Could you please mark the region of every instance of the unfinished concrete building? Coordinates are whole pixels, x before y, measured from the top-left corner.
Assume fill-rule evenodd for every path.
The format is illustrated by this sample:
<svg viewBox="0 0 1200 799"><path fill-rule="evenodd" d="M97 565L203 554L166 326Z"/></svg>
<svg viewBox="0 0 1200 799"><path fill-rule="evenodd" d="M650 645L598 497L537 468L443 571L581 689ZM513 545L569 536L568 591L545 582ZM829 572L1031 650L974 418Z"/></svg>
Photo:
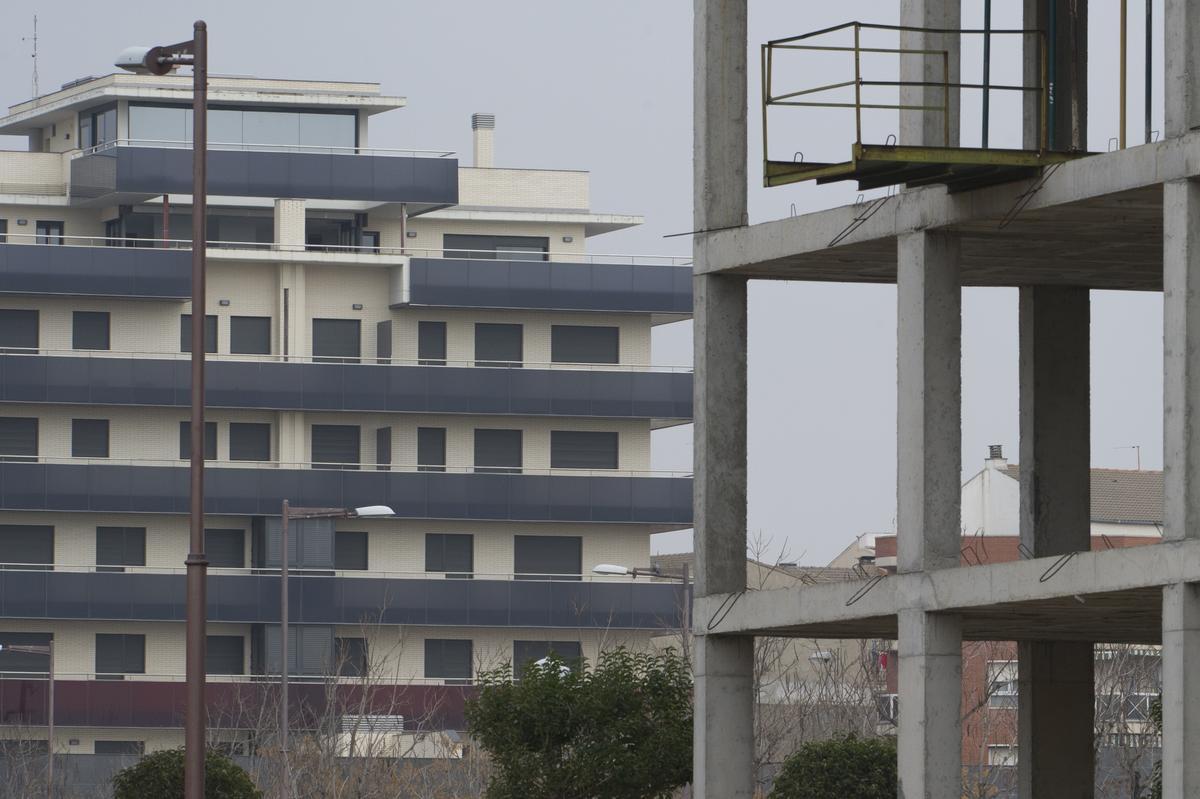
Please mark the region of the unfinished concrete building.
<svg viewBox="0 0 1200 799"><path fill-rule="evenodd" d="M848 162L815 163L764 153L764 181L856 179L862 189L896 184L901 190L878 200L752 225L747 216L748 85L746 3L739 0L695 0L696 605L696 797L714 799L753 795L752 652L754 635L898 639L900 795L909 799L960 799L961 642L1012 639L1019 647L1019 785L1022 798L1075 799L1093 796L1094 643L1162 644L1164 797L1200 798L1200 454L1200 121L1200 1L1165 0L1163 82L1166 125L1160 140L1100 154L1086 154L1087 0L1023 0L1023 141L1013 150L959 147L959 60L962 32L959 0L902 0L897 28L899 141L864 142L861 125ZM747 281L754 279L896 283L898 287L898 573L883 579L746 592ZM1162 543L1134 549L1089 551L1089 289L1162 291L1164 300L1164 533ZM1019 286L1021 561L965 566L960 558L961 287ZM858 114L870 82L856 71L848 84ZM764 69L783 45L805 45L799 37L770 43L764 50ZM785 98L764 76L765 104ZM866 25L852 24L854 57Z"/></svg>

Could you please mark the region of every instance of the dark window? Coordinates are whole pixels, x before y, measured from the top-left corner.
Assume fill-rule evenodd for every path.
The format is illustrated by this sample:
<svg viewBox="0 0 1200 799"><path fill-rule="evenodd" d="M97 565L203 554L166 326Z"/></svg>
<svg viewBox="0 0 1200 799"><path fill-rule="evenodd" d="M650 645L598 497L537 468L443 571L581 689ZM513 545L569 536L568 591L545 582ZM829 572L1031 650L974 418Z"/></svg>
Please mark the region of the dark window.
<svg viewBox="0 0 1200 799"><path fill-rule="evenodd" d="M204 433L204 456L206 460L215 460L217 456L217 424L213 422L205 422ZM180 459L189 460L191 455L190 421L181 421L179 425Z"/></svg>
<svg viewBox="0 0 1200 799"><path fill-rule="evenodd" d="M551 467L566 469L616 469L618 465L618 432L551 431Z"/></svg>
<svg viewBox="0 0 1200 799"><path fill-rule="evenodd" d="M98 755L114 755L143 756L146 742L139 740L94 740L94 753Z"/></svg>
<svg viewBox="0 0 1200 799"><path fill-rule="evenodd" d="M36 225L36 244L47 244L60 245L64 243L64 223L60 221L37 220Z"/></svg>
<svg viewBox="0 0 1200 799"><path fill-rule="evenodd" d="M110 316L109 312L89 311L74 311L72 321L72 348L79 350L110 350Z"/></svg>
<svg viewBox="0 0 1200 799"><path fill-rule="evenodd" d="M376 326L376 355L377 363L382 364L389 363L392 356L392 322L390 319L378 322Z"/></svg>
<svg viewBox="0 0 1200 799"><path fill-rule="evenodd" d="M582 568L582 538L575 536L538 536L516 535L514 539L514 558L516 579L558 580L563 579L580 580Z"/></svg>
<svg viewBox="0 0 1200 799"><path fill-rule="evenodd" d="M377 231L363 230L361 233L361 246L377 253L380 248L380 233Z"/></svg>
<svg viewBox="0 0 1200 799"><path fill-rule="evenodd" d="M392 432L391 427L382 427L376 429L376 469L382 471L389 471L392 461Z"/></svg>
<svg viewBox="0 0 1200 799"><path fill-rule="evenodd" d="M211 675L236 675L245 673L244 646L244 637L237 635L207 635L206 643L205 673Z"/></svg>
<svg viewBox="0 0 1200 799"><path fill-rule="evenodd" d="M561 325L552 325L551 350L551 362L582 363L603 363L614 364L619 362L619 327Z"/></svg>
<svg viewBox="0 0 1200 799"><path fill-rule="evenodd" d="M239 423L231 422L229 426L229 459L245 461L271 461L271 425L267 423Z"/></svg>
<svg viewBox="0 0 1200 799"><path fill-rule="evenodd" d="M367 675L369 664L366 638L359 637L349 638L335 637L334 650L338 674L345 676L362 676Z"/></svg>
<svg viewBox="0 0 1200 799"><path fill-rule="evenodd" d="M116 139L117 135L116 106L113 104L106 107L91 109L79 113L79 147L84 149L94 147ZM141 138L150 138L143 135Z"/></svg>
<svg viewBox="0 0 1200 799"><path fill-rule="evenodd" d="M334 569L339 570L368 570L368 534L364 531L336 531L334 541Z"/></svg>
<svg viewBox="0 0 1200 799"><path fill-rule="evenodd" d="M312 319L312 352L315 359L339 362L357 362L361 354L361 322L355 319Z"/></svg>
<svg viewBox="0 0 1200 799"><path fill-rule="evenodd" d="M0 219L0 243L3 243L7 241L7 234L8 228L6 219Z"/></svg>
<svg viewBox="0 0 1200 799"><path fill-rule="evenodd" d="M445 572L448 578L471 578L473 574L473 534L425 534L425 571L430 572Z"/></svg>
<svg viewBox="0 0 1200 799"><path fill-rule="evenodd" d="M31 673L36 674L49 673L49 653L24 652L7 650L6 646L29 646L48 647L52 640L52 634L39 632L0 632L0 642L5 648L0 650L0 673Z"/></svg>
<svg viewBox="0 0 1200 799"><path fill-rule="evenodd" d="M38 419L22 417L0 417L0 461L12 461L35 460L38 453Z"/></svg>
<svg viewBox="0 0 1200 799"><path fill-rule="evenodd" d="M0 563L5 564L3 568L41 570L54 564L54 527L47 525L0 525Z"/></svg>
<svg viewBox="0 0 1200 799"><path fill-rule="evenodd" d="M566 641L513 641L513 664L514 676L519 678L529 664L534 663L553 654L560 658L573 667L578 668L582 660L581 646L579 642Z"/></svg>
<svg viewBox="0 0 1200 799"><path fill-rule="evenodd" d="M311 455L314 468L359 469L360 453L361 433L358 425L311 425Z"/></svg>
<svg viewBox="0 0 1200 799"><path fill-rule="evenodd" d="M109 419L72 419L72 437L71 441L72 457L99 458L109 458Z"/></svg>
<svg viewBox="0 0 1200 799"><path fill-rule="evenodd" d="M231 316L230 321L230 352L236 354L271 354L271 317L243 316Z"/></svg>
<svg viewBox="0 0 1200 799"><path fill-rule="evenodd" d="M514 473L519 472L522 465L522 430L483 429L476 429L474 435L474 458L475 472Z"/></svg>
<svg viewBox="0 0 1200 799"><path fill-rule="evenodd" d="M425 639L425 663L424 674L425 678L440 679L469 680L472 675L472 641L455 639Z"/></svg>
<svg viewBox="0 0 1200 799"><path fill-rule="evenodd" d="M48 744L45 739L39 740L10 738L0 740L0 758L13 760L20 759L19 762L27 762L29 758L45 758L48 751Z"/></svg>
<svg viewBox="0 0 1200 799"><path fill-rule="evenodd" d="M217 317L213 315L206 315L204 321L205 353L217 353L218 345L218 336ZM182 314L180 324L180 346L181 352L191 352L192 331L191 326L191 314Z"/></svg>
<svg viewBox="0 0 1200 799"><path fill-rule="evenodd" d="M37 349L39 345L39 312L35 310L13 309L0 309L0 347L5 351L16 349Z"/></svg>
<svg viewBox="0 0 1200 799"><path fill-rule="evenodd" d="M445 258L497 259L518 260L548 260L549 241L548 237L534 237L491 235L447 234L442 238Z"/></svg>
<svg viewBox="0 0 1200 799"><path fill-rule="evenodd" d="M447 327L445 322L435 321L418 321L418 360L421 365L445 365L447 356Z"/></svg>
<svg viewBox="0 0 1200 799"><path fill-rule="evenodd" d="M520 367L523 359L523 325L517 324L475 323L475 362L479 364L493 366Z"/></svg>
<svg viewBox="0 0 1200 799"><path fill-rule="evenodd" d="M145 636L140 634L95 634L95 672L99 675L136 674L145 673Z"/></svg>
<svg viewBox="0 0 1200 799"><path fill-rule="evenodd" d="M418 471L445 471L446 457L446 428L440 428L418 427L417 432L417 457Z"/></svg>
<svg viewBox="0 0 1200 799"><path fill-rule="evenodd" d="M96 561L99 571L124 571L124 566L145 566L146 561L145 552L146 527L96 527Z"/></svg>
<svg viewBox="0 0 1200 799"><path fill-rule="evenodd" d="M210 566L216 568L245 568L245 531L240 529L205 529L205 547Z"/></svg>

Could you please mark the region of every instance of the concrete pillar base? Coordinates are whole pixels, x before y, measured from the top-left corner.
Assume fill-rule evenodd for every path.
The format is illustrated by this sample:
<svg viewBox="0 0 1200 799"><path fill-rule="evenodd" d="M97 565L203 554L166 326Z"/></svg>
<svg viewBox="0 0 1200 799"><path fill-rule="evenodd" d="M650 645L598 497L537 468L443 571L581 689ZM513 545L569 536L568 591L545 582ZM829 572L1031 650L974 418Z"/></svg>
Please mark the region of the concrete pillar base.
<svg viewBox="0 0 1200 799"><path fill-rule="evenodd" d="M754 752L753 638L698 636L695 640L694 666L695 718L693 799L753 799L756 777L753 772Z"/></svg>
<svg viewBox="0 0 1200 799"><path fill-rule="evenodd" d="M1200 660L1200 584L1177 584L1164 587L1163 609L1162 692L1163 719L1162 778L1164 799L1189 799L1200 795L1200 719L1200 672L1196 669Z"/></svg>
<svg viewBox="0 0 1200 799"><path fill-rule="evenodd" d="M962 638L960 617L948 614L933 614L915 610L901 610L899 614L899 663L898 686L901 699L898 728L899 795L908 799L961 799L962 781L961 730L962 676Z"/></svg>
<svg viewBox="0 0 1200 799"><path fill-rule="evenodd" d="M1094 648L1091 643L1069 642L1023 642L1018 645L1019 680L1018 703L1018 773L1019 795L1023 797L1054 797L1058 799L1091 799L1094 795L1095 767L1094 742Z"/></svg>

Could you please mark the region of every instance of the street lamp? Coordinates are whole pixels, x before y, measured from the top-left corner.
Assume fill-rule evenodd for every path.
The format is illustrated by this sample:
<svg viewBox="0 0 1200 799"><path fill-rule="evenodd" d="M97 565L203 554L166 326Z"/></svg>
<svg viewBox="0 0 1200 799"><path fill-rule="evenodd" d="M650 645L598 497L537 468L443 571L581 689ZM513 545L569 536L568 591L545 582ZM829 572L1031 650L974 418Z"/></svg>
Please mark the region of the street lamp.
<svg viewBox="0 0 1200 799"><path fill-rule="evenodd" d="M31 654L47 655L49 660L48 667L48 684L47 703L48 707L47 758L47 799L53 798L54 772L54 707L55 669L53 639L47 645L18 645L0 644L0 652L9 652Z"/></svg>
<svg viewBox="0 0 1200 799"><path fill-rule="evenodd" d="M281 618L280 637L280 741L282 765L282 785L281 796L285 799L291 795L289 752L289 671L288 654L289 596L288 592L289 558L289 520L322 519L372 518L390 517L396 515L391 507L376 505L353 508L292 507L286 498L282 503L280 543L280 614Z"/></svg>
<svg viewBox="0 0 1200 799"><path fill-rule="evenodd" d="M689 566L685 561L681 565L679 574L667 573L663 572L660 566L654 565L647 567L631 567L613 564L598 564L591 570L594 574L606 576L630 576L635 580L640 576L647 576L667 580L676 580L681 582L686 593L690 581ZM687 639L690 634L690 626L691 604L690 598L685 594L684 606L682 614L681 632L684 639L684 650L686 653L688 644Z"/></svg>
<svg viewBox="0 0 1200 799"><path fill-rule="evenodd" d="M207 559L205 552L203 508L204 461L204 382L205 342L204 338L207 193L206 183L207 29L204 20L194 22L193 40L148 48L132 46L121 53L114 65L137 74L166 75L173 67L189 65L193 68L193 178L192 235L190 485L190 546L186 561L186 669L185 754L185 799L203 799L206 719L205 692Z"/></svg>

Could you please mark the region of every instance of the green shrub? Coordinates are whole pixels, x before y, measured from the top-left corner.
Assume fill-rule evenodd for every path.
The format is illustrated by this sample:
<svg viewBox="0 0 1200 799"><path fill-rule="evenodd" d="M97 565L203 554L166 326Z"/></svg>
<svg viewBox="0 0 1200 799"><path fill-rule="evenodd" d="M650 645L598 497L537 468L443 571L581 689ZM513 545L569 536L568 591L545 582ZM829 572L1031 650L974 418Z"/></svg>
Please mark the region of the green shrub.
<svg viewBox="0 0 1200 799"><path fill-rule="evenodd" d="M135 764L120 771L113 777L114 799L180 799L184 794L184 749L161 750L145 756ZM205 761L205 799L261 799L262 793L255 786L247 772L227 757L212 750L207 750Z"/></svg>
<svg viewBox="0 0 1200 799"><path fill-rule="evenodd" d="M897 755L894 740L882 738L861 739L852 735L845 738L809 743L787 758L774 784L770 799L876 799L894 799L897 795Z"/></svg>

